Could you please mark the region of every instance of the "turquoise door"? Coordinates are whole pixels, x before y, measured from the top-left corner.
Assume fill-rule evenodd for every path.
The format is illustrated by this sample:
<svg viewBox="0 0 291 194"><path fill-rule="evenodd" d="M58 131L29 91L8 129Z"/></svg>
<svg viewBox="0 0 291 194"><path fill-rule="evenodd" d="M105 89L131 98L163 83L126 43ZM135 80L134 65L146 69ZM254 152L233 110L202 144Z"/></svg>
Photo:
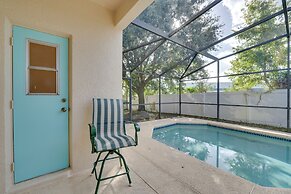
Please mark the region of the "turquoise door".
<svg viewBox="0 0 291 194"><path fill-rule="evenodd" d="M13 105L14 139L14 181L17 183L69 167L68 138L68 43L68 39L37 31L17 26L13 26Z"/></svg>

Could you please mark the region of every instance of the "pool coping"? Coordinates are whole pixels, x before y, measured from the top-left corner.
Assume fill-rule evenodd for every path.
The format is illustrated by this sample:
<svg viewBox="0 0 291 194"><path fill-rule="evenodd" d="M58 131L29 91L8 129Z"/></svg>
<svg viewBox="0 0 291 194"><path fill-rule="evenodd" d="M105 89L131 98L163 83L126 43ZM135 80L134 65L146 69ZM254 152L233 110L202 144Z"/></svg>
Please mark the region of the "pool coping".
<svg viewBox="0 0 291 194"><path fill-rule="evenodd" d="M191 165L193 169L192 171L198 171L202 166L203 170L199 177L206 180L209 179L209 174L217 178L222 181L221 183L229 185L227 190L231 193L244 193L255 194L280 193L284 194L291 193L291 188L284 188L264 187L249 181L240 177L224 171L208 164L184 153L176 149L170 147L152 138L152 134L155 127L156 128L172 125L177 123L196 124L207 124L228 129L229 128L240 131L244 131L253 133L257 134L261 134L291 140L291 134L283 132L274 131L253 127L240 126L236 124L223 123L214 121L211 121L193 118L181 117L171 118L141 122L141 143L146 140L145 144L142 147L146 146L148 151L157 152L157 150L161 149L166 152L162 155L165 157L167 155L169 156L163 159L165 163L167 161L173 165L180 163L187 163ZM205 183L202 184L198 182L191 182L192 177L185 178L184 175L180 179L186 179L183 181L191 183L195 187L200 188L201 193L206 193L202 191L209 189L213 187ZM217 193L226 193L226 188L218 188ZM166 164L158 162L160 159L156 158L157 162L163 166ZM170 159L172 160L165 160Z"/></svg>
<svg viewBox="0 0 291 194"><path fill-rule="evenodd" d="M232 174L217 168L184 153L152 138L153 129L156 128L171 125L178 123L203 124L207 124L225 128L231 127L237 130L242 131L255 132L259 131L260 134L272 135L286 139L290 139L290 135L283 132L272 131L268 130L255 128L251 129L253 127L238 126L235 124L228 124L194 118L180 117L174 117L176 118L171 118L149 121L140 122L141 127L140 138L140 145L134 149L138 155L141 155L164 172L166 172L182 183L187 187L195 188L199 193L204 194L213 193L214 191L218 194L232 193L253 194L291 194L291 188L286 188L264 187ZM147 180L150 185L156 185L165 181L168 177L159 176L159 179L155 179L155 176L145 180ZM147 174L151 170L147 169L142 172L141 175ZM160 170L156 169L155 173L161 174ZM192 175L199 173L198 177ZM174 183L171 187L176 187ZM181 170L180 165L184 166ZM163 187L158 187L159 189L163 189ZM139 161L140 165L143 162ZM174 168L176 167L180 168L180 169Z"/></svg>
<svg viewBox="0 0 291 194"><path fill-rule="evenodd" d="M176 122L178 121L176 121L166 124L157 126L152 129L155 130L174 125L179 124L201 124L208 125L216 127L220 127L226 129L231 130L248 133L251 134L263 136L291 142L291 133L283 132L279 131L275 131L267 129L259 128L255 127L243 126L236 124L225 123L221 122L204 120L200 119L196 119L192 121L190 120ZM186 119L183 117L176 117L178 118L173 118L176 119Z"/></svg>
<svg viewBox="0 0 291 194"><path fill-rule="evenodd" d="M153 131L177 125L205 125L222 128L222 129L226 130L235 131L243 133L251 134L253 135L265 137L279 140L284 141L291 142L291 136L289 137L290 134L273 134L268 131L269 132L264 131L264 129L260 129L260 131L259 131L256 129L241 129L239 125L235 130L234 127L228 126L229 127L221 126L217 125L219 124L207 123L190 123L176 122L174 123L165 125L153 128ZM263 130L264 132L261 131Z"/></svg>

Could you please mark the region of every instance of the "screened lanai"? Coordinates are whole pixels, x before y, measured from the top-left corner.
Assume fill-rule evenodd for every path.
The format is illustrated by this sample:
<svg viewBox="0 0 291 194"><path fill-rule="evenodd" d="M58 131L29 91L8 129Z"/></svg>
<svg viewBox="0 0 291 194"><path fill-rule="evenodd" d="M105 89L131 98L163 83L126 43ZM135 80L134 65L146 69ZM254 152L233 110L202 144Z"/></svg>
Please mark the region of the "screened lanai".
<svg viewBox="0 0 291 194"><path fill-rule="evenodd" d="M123 53L124 103L127 120L158 118L176 115L191 116L224 121L261 125L290 132L290 34L289 25L291 5L291 1L284 0L157 0L149 7L123 31Z"/></svg>

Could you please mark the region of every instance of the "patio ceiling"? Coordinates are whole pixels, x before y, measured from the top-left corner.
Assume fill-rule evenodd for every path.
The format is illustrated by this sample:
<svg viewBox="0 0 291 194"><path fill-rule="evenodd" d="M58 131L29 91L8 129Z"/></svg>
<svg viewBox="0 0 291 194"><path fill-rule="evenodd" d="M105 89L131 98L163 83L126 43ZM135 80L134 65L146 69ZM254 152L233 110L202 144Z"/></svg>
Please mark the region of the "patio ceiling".
<svg viewBox="0 0 291 194"><path fill-rule="evenodd" d="M103 7L111 12L113 22L115 26L121 29L125 29L130 23L132 21L154 1L155 0L88 0L95 3Z"/></svg>
<svg viewBox="0 0 291 194"><path fill-rule="evenodd" d="M118 7L120 7L123 1L124 3L124 0L123 0L89 0L96 3L112 11L114 11L118 9Z"/></svg>

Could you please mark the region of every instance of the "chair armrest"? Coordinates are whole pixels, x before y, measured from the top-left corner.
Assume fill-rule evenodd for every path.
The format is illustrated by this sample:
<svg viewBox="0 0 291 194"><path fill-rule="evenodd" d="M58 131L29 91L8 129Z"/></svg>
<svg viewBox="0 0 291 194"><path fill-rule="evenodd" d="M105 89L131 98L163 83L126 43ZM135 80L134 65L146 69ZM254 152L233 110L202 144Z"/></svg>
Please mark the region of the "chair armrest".
<svg viewBox="0 0 291 194"><path fill-rule="evenodd" d="M89 125L90 135L90 139L92 148L91 153L95 153L96 151L96 144L95 140L96 136L96 126L95 128L94 124L87 124Z"/></svg>
<svg viewBox="0 0 291 194"><path fill-rule="evenodd" d="M124 125L127 124L133 124L135 129L135 140L137 146L138 144L138 134L136 133L140 132L140 125L137 123L136 123L129 121L124 121Z"/></svg>
<svg viewBox="0 0 291 194"><path fill-rule="evenodd" d="M140 132L140 125L137 123L133 123L135 128L136 133L137 132Z"/></svg>
<svg viewBox="0 0 291 194"><path fill-rule="evenodd" d="M137 123L132 123L134 124L135 132L135 140L137 146L138 144L138 134L136 133L140 132L140 125Z"/></svg>

